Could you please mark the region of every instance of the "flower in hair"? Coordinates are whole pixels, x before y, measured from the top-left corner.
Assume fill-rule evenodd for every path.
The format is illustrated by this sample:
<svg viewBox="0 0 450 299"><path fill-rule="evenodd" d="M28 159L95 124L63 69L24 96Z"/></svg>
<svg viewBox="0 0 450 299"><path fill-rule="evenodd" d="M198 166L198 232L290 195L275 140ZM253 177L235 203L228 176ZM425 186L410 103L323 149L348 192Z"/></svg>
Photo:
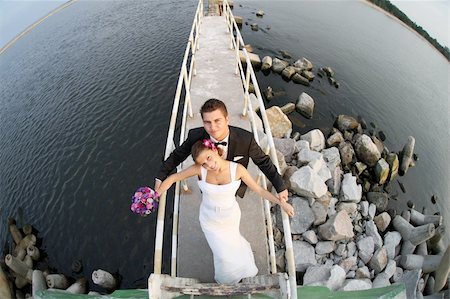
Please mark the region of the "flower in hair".
<svg viewBox="0 0 450 299"><path fill-rule="evenodd" d="M131 211L140 215L141 216L146 216L157 210L159 199L159 194L155 191L148 187L139 187L132 197L131 202Z"/></svg>
<svg viewBox="0 0 450 299"><path fill-rule="evenodd" d="M208 148L213 150L217 149L217 148L214 142L210 139L203 139L202 143L203 143L204 146Z"/></svg>

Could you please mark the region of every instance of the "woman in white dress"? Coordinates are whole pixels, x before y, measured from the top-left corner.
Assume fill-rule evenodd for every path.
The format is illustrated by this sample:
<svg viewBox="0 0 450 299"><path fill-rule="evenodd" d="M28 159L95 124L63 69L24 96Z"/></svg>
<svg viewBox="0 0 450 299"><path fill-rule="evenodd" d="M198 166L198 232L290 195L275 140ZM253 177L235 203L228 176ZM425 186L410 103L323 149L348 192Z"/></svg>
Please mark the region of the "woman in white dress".
<svg viewBox="0 0 450 299"><path fill-rule="evenodd" d="M163 181L157 192L161 194L170 188L173 183L195 175L199 178L198 184L203 194L200 209L199 218L202 230L213 253L214 261L215 279L218 283L229 284L239 282L242 278L255 276L258 272L250 245L240 233L239 228L241 213L235 194L242 181L253 191L272 202L279 204L284 211L290 216L294 216L294 209L289 203L280 201L276 196L264 189L256 183L245 168L240 164L223 159L212 141L208 139L194 143L191 153L196 164L178 173L173 174Z"/></svg>

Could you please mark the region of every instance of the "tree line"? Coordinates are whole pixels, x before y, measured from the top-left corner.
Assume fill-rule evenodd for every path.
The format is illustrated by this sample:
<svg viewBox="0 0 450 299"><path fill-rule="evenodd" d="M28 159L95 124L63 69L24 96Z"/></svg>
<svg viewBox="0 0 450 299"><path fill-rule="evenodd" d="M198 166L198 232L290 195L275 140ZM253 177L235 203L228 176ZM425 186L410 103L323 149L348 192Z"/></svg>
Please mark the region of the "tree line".
<svg viewBox="0 0 450 299"><path fill-rule="evenodd" d="M450 61L450 50L447 46L443 46L434 38L429 35L427 31L420 26L415 23L405 14L388 0L367 0L376 5L386 11L390 13L399 19L408 26L413 29L422 36L430 43Z"/></svg>

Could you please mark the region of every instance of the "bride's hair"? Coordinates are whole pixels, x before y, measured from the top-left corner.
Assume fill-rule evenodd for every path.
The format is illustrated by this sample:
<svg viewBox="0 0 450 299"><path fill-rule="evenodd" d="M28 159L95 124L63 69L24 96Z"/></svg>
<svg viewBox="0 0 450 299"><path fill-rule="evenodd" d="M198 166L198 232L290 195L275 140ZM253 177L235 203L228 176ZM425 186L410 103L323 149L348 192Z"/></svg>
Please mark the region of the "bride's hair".
<svg viewBox="0 0 450 299"><path fill-rule="evenodd" d="M204 140L199 140L196 142L194 144L191 149L191 155L195 162L197 158L203 150L210 149L217 149L220 156L222 155L223 151L222 149L216 147L213 141L209 139L202 139Z"/></svg>

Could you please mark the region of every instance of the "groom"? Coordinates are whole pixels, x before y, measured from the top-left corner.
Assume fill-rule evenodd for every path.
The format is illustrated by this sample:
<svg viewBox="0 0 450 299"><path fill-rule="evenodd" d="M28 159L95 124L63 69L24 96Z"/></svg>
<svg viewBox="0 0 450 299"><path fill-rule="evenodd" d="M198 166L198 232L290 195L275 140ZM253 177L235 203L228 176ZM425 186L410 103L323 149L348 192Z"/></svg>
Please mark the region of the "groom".
<svg viewBox="0 0 450 299"><path fill-rule="evenodd" d="M224 103L217 99L209 99L203 105L200 110L203 122L203 128L196 128L189 131L187 138L181 146L175 149L167 159L163 163L155 180L155 191L159 188L161 181L165 179L175 168L189 156L191 152L191 148L196 141L210 138L219 147L223 150L223 158L231 161L238 162L247 168L250 157L271 182L275 188L281 201L287 201L288 197L288 191L280 175L268 156L264 153L254 139L253 134L243 129L237 127L229 126L229 121L227 109ZM247 187L243 182L237 192L237 196L243 197Z"/></svg>

